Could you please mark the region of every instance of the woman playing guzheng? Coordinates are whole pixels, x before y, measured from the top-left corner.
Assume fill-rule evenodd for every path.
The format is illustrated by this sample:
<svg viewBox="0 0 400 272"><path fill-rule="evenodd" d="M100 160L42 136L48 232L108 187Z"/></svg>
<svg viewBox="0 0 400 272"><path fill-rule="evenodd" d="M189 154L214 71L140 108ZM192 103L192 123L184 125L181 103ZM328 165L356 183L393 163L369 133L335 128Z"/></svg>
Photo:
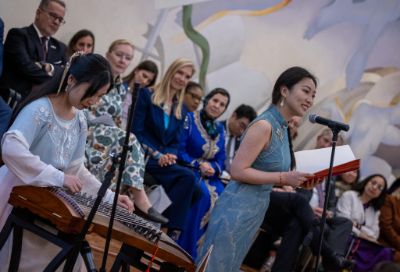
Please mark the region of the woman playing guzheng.
<svg viewBox="0 0 400 272"><path fill-rule="evenodd" d="M71 65L66 68L63 75L55 75L53 79L37 90L31 93L20 105L14 114L11 126L2 139L2 157L5 163L0 169L0 229L3 227L12 208L7 202L12 188L19 185L48 186L54 186L63 187L73 192L85 192L91 195L96 195L101 183L84 167L84 154L87 130L87 122L81 110L98 102L101 96L107 93L112 86L112 78L110 66L107 60L98 54L78 55L72 57ZM54 245L30 233L25 231L23 236L21 258L19 271L42 271L60 250ZM0 252L0 271L7 271L11 251L12 241L10 237ZM119 196L118 202L120 206L132 211L134 206L127 196ZM105 197L104 201L112 201L114 194L109 190ZM81 271L82 261L78 261L73 271Z"/></svg>

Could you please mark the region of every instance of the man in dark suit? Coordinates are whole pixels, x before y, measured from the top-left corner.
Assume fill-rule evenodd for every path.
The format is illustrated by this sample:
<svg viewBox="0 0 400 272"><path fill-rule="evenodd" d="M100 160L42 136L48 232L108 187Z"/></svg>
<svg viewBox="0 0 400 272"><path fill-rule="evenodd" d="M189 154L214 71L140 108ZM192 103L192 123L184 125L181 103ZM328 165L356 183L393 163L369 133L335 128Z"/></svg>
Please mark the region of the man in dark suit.
<svg viewBox="0 0 400 272"><path fill-rule="evenodd" d="M240 142L240 138L242 134L245 130L251 121L252 121L256 118L257 114L255 110L250 106L242 104L238 107L237 107L228 120L222 121L225 129L225 146L226 154L225 169L230 173L230 165L236 150L238 149Z"/></svg>
<svg viewBox="0 0 400 272"><path fill-rule="evenodd" d="M36 12L34 23L27 27L10 29L7 36L4 46L4 68L0 83L2 89L12 88L25 97L31 92L33 86L41 84L50 79L56 74L57 70L62 70L66 62L66 45L52 37L58 30L61 25L65 23L64 17L65 13L65 3L61 0L42 0ZM4 89L2 93L4 96Z"/></svg>

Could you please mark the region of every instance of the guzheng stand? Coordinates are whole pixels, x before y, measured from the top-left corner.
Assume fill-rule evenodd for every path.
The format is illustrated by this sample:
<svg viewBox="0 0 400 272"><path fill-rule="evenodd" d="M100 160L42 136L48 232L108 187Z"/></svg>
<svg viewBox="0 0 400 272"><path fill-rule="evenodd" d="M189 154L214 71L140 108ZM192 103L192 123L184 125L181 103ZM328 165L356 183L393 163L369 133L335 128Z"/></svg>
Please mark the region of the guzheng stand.
<svg viewBox="0 0 400 272"><path fill-rule="evenodd" d="M147 265L141 262L141 259L145 257L144 251L134 247L128 245L124 243L121 248L110 271L111 272L118 272L122 270L124 272L130 272L130 266L136 268L141 270L139 271L146 271ZM178 267L171 263L167 262L157 262L156 260L152 262L161 268L158 270L152 269L149 271L168 272L183 272L186 270L182 267Z"/></svg>
<svg viewBox="0 0 400 272"><path fill-rule="evenodd" d="M75 261L69 258L76 247L76 235L68 234L60 231L56 234L48 230L40 225L49 225L47 221L33 214L26 209L14 207L5 224L0 234L0 249L2 249L11 233L13 230L13 241L12 250L9 267L10 272L18 271L20 261L23 235L23 230L27 230L40 237L60 247L61 251L53 258L44 271L47 272L53 272L66 260L66 264L64 271L70 264L74 265ZM85 240L80 243L79 250L81 253L88 271L97 271L94 266L93 260L87 257L91 255L90 247ZM38 224L34 222L40 222L39 226Z"/></svg>

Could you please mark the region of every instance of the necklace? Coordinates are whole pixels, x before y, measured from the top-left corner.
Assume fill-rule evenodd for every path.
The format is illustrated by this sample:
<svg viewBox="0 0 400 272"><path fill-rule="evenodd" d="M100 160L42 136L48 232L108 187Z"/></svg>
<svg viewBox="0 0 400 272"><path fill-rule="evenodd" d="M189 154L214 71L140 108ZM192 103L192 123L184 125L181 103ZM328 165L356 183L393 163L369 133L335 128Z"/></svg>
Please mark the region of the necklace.
<svg viewBox="0 0 400 272"><path fill-rule="evenodd" d="M162 111L168 112L170 108L171 107L167 104L163 104L162 108L164 110Z"/></svg>

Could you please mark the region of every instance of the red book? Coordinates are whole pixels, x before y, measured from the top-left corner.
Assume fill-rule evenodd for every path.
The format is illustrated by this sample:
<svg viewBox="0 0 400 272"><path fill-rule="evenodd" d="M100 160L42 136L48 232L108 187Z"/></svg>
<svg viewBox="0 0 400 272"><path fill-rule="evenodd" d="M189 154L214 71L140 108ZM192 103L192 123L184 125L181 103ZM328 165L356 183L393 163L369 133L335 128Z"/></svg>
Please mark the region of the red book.
<svg viewBox="0 0 400 272"><path fill-rule="evenodd" d="M321 182L328 176L330 162L331 152L331 147L326 148L318 149L300 151L295 153L296 161L296 170L302 172L314 174L314 178L310 179L301 186L302 188L310 189L316 185L318 185L312 181L319 178ZM355 158L353 153L348 145L342 146L337 146L335 152L334 165L333 163L332 175L336 176L346 172L355 170L359 169L360 165L360 160Z"/></svg>

